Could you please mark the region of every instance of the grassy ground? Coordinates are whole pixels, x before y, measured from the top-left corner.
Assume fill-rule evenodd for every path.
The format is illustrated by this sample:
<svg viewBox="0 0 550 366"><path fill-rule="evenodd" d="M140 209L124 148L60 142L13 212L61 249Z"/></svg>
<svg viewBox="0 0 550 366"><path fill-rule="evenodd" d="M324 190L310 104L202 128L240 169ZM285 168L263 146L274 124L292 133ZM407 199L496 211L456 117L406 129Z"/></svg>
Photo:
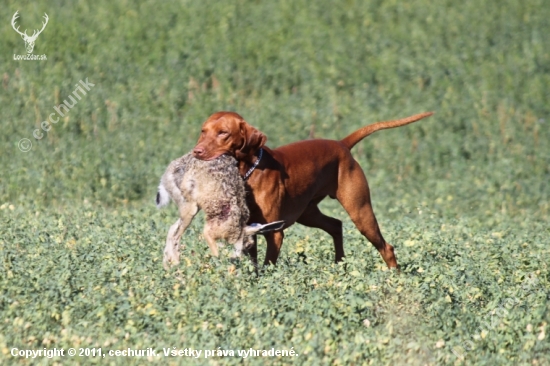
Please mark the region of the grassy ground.
<svg viewBox="0 0 550 366"><path fill-rule="evenodd" d="M549 365L550 207L550 8L544 0L510 1L350 1L209 2L101 1L8 1L0 10L1 121L0 168L0 360L7 364L100 363L97 357L26 360L10 356L11 349L102 347L103 351L153 347L161 354L163 348L215 350L294 349L299 357L247 357L249 364L404 364ZM387 271L375 249L361 237L336 201L323 202L323 211L344 220L346 262L334 265L332 243L324 233L296 225L288 230L279 265L256 275L247 260L231 271L226 250L220 259L210 258L197 219L185 235L181 266L167 273L162 268L162 248L167 229L176 217L175 207L158 212L153 203L158 180L168 162L188 151L196 141L200 125L215 110L233 110L267 134L270 148L310 136L340 139L365 124L431 110L437 114L414 125L373 135L353 149L367 175L378 219L386 237L396 248L402 274ZM44 11L51 20L36 42L34 54L47 54L47 61L15 61L12 54L26 54L23 41L8 24L17 9L22 30L38 28ZM46 134L35 140L32 132L86 79L95 85ZM154 358L158 364L238 364L243 357L205 357L196 360L184 357ZM108 358L113 364L143 364L144 358ZM23 153L17 145L22 138L30 139L33 149Z"/></svg>

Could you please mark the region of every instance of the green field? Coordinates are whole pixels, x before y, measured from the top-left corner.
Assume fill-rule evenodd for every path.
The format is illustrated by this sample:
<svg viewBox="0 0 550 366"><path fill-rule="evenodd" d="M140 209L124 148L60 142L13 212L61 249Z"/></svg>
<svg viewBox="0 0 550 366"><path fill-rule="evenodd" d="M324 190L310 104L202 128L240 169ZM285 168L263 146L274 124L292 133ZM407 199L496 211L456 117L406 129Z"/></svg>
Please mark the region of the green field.
<svg viewBox="0 0 550 366"><path fill-rule="evenodd" d="M362 365L550 365L550 4L547 0L383 1L134 1L5 1L0 9L0 129L0 364L7 364L183 364L242 364L236 350L294 350L295 357L247 357L244 364ZM375 211L386 239L395 246L402 273L387 270L376 249L360 235L336 200L322 202L322 211L344 221L346 261L335 265L331 238L323 232L296 225L287 230L279 264L256 273L246 258L231 271L227 246L219 259L211 257L202 233L202 217L198 217L183 237L182 264L167 273L162 267L162 253L168 228L177 218L175 204L161 212L153 205L158 181L168 163L193 148L204 120L218 110L234 110L267 135L270 148L311 136L340 139L365 124L435 110L433 117L399 129L378 132L352 150L369 180ZM12 349L33 350L71 347L116 350L155 348L159 357L65 357L28 359L11 356ZM46 61L15 61L13 55L26 55L24 42L9 23L18 9L20 30L39 28L45 12L50 21L37 39L33 54L48 56ZM84 80L95 85L46 133L40 125ZM200 358L164 357L163 348L204 350ZM205 350L226 350L226 356L204 357ZM33 143L30 152L19 151L23 137ZM262 261L266 245L262 237L259 248Z"/></svg>

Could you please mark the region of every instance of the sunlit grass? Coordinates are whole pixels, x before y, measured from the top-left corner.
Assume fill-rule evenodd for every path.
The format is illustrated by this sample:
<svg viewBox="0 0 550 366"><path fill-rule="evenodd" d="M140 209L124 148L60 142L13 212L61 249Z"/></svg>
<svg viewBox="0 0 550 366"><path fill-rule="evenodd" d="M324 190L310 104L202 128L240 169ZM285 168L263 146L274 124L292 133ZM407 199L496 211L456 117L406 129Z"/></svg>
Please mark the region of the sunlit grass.
<svg viewBox="0 0 550 366"><path fill-rule="evenodd" d="M101 2L8 2L0 10L5 25L0 30L1 118L0 211L1 302L0 355L12 364L11 347L34 349L60 347L103 347L107 349L169 347L205 349L294 348L300 357L274 361L283 364L451 364L464 358L464 364L549 364L548 325L550 178L550 37L550 7L543 1L429 1L263 2ZM320 205L326 213L344 220L346 264L333 264L334 251L328 234L296 225L287 230L280 264L256 275L246 260L232 272L226 250L220 259L212 259L200 234L203 222L198 218L185 235L181 266L168 273L162 269L162 247L168 227L177 218L174 207L158 212L153 203L159 178L168 162L190 150L198 137L199 126L213 111L234 110L267 135L270 148L311 136L338 139L371 122L398 118L425 111L436 111L433 117L400 129L379 132L357 145L352 152L367 174L376 213L386 239L395 245L403 273L388 272L376 250L361 236L336 201L328 200ZM36 42L35 54L47 54L48 61L13 61L13 54L25 53L24 43L8 24L16 9L21 13L21 27L31 29L46 12L51 20ZM32 133L75 88L77 81L87 79L96 85L39 141ZM506 314L486 323L507 299L520 299ZM23 154L16 145L23 137L32 140L32 150ZM142 359L110 359L118 364L142 364ZM226 364L240 363L238 357L213 360ZM534 275L537 285L527 290L523 283ZM265 254L265 242L260 239L260 258ZM249 363L265 364L265 359L252 358ZM184 364L188 359L169 359Z"/></svg>

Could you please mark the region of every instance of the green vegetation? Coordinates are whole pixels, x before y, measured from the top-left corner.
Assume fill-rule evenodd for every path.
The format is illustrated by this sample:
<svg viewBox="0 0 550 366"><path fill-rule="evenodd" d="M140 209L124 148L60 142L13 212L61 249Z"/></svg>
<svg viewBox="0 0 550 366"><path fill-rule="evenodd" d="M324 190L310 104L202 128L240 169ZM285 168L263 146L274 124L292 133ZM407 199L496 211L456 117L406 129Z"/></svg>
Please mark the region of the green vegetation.
<svg viewBox="0 0 550 366"><path fill-rule="evenodd" d="M1 136L0 153L0 360L2 364L100 363L93 357L27 360L10 356L10 349L102 347L103 351L135 348L222 349L295 349L299 357L247 358L249 364L498 365L549 365L550 207L550 10L547 0L427 1L238 1L224 2L92 1L8 1L0 9ZM185 234L181 265L168 273L162 269L162 251L168 227L176 218L175 205L159 213L153 203L158 181L168 162L193 148L202 121L217 110L234 110L267 134L270 148L310 136L339 139L366 124L432 110L437 114L414 125L375 134L353 149L369 180L375 208L385 237L396 247L402 274L386 270L376 250L362 238L335 200L322 203L324 211L344 220L346 261L336 266L328 234L296 225L288 230L279 265L256 274L246 259L231 269L227 247L219 260L211 258L201 236L202 220L196 220ZM75 88L75 83L87 79L96 85L39 141L32 133ZM35 43L34 55L47 54L47 61L13 61L13 54L25 54L24 42L8 23L18 9L20 30L38 28L45 12L50 22ZM192 360L184 357L156 358L157 364L239 364L240 356ZM144 364L144 358L108 358L113 364ZM17 148L22 137L32 140L32 150L24 153Z"/></svg>

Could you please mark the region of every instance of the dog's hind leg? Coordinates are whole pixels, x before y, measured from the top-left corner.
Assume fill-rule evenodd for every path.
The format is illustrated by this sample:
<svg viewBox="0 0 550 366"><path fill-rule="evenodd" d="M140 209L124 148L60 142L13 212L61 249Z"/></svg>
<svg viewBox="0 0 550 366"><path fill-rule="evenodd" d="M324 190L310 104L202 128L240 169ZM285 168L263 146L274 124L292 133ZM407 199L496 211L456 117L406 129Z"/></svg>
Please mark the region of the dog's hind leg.
<svg viewBox="0 0 550 366"><path fill-rule="evenodd" d="M347 212L357 228L376 248L389 268L398 268L393 246L385 241L379 228L371 203L369 187L364 173L358 163L350 156L349 165L344 166L340 169L340 173L338 181L338 188L336 193L336 197Z"/></svg>
<svg viewBox="0 0 550 366"><path fill-rule="evenodd" d="M342 260L344 256L342 222L339 220L328 216L322 213L316 204L311 203L298 219L297 222L305 226L321 229L329 234L333 239L335 251L335 261L338 262Z"/></svg>
<svg viewBox="0 0 550 366"><path fill-rule="evenodd" d="M198 211L198 205L189 203L186 202L179 206L180 217L169 229L166 241L166 245L164 251L163 265L166 270L168 269L170 265L176 265L180 263L179 257L180 241L181 237Z"/></svg>

